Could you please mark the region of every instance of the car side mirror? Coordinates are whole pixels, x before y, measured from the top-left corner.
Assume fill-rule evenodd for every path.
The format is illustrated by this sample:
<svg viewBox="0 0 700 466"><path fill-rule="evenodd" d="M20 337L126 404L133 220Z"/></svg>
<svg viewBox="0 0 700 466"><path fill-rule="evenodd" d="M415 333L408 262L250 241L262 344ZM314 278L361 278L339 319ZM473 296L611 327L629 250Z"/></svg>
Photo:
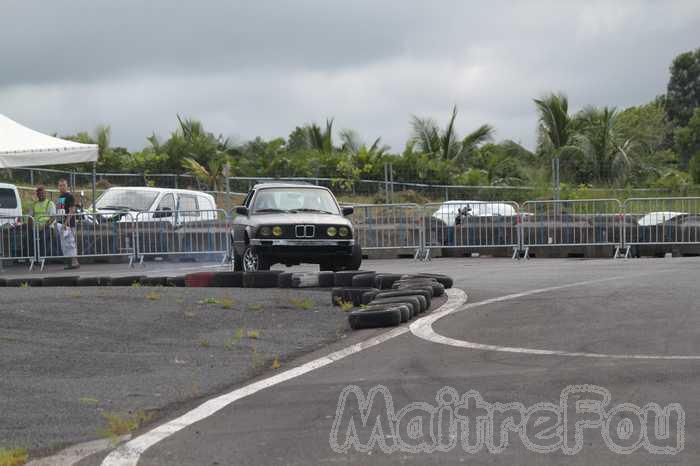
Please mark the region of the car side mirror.
<svg viewBox="0 0 700 466"><path fill-rule="evenodd" d="M244 206L237 206L235 210L236 213L240 215L244 215L247 216L248 214L248 208Z"/></svg>
<svg viewBox="0 0 700 466"><path fill-rule="evenodd" d="M153 218L161 218L172 217L172 210L169 208L165 207L153 213Z"/></svg>
<svg viewBox="0 0 700 466"><path fill-rule="evenodd" d="M348 216L353 214L354 212L354 207L350 206L345 206L343 207L342 208L342 215L344 216Z"/></svg>

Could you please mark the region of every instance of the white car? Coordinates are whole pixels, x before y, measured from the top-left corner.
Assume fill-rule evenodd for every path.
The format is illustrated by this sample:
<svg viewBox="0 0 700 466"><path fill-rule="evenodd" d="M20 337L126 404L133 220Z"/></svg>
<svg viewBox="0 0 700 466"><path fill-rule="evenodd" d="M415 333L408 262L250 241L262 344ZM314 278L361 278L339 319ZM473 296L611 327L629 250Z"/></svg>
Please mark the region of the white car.
<svg viewBox="0 0 700 466"><path fill-rule="evenodd" d="M18 218L22 216L22 204L18 189L14 184L0 183L0 225L15 224Z"/></svg>
<svg viewBox="0 0 700 466"><path fill-rule="evenodd" d="M517 217L518 213L515 207L511 204L500 202L477 201L465 200L463 201L448 201L442 204L437 211L432 214L432 217L441 221L447 226L453 226L457 223L460 223L456 220L460 217L474 217L478 218L493 217Z"/></svg>
<svg viewBox="0 0 700 466"><path fill-rule="evenodd" d="M652 212L647 214L640 218L637 222L639 226L655 226L660 225L668 221L680 216L688 215L688 213L667 211L668 212Z"/></svg>
<svg viewBox="0 0 700 466"><path fill-rule="evenodd" d="M97 200L92 215L96 214L102 219L108 219L123 214L129 214L122 217L119 221L123 222L136 221L140 222L161 221L177 224L205 220L213 220L217 218L215 198L209 194L192 190L144 187L113 187L105 191Z"/></svg>

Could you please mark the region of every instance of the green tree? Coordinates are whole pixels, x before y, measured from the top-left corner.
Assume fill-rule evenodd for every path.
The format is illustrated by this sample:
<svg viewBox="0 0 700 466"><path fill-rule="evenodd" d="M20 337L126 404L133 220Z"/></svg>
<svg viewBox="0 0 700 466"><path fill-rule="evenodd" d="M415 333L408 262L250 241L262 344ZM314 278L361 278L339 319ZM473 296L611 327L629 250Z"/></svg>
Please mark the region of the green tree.
<svg viewBox="0 0 700 466"><path fill-rule="evenodd" d="M615 129L618 116L617 109L606 107L598 108L589 106L577 115L577 119L581 124L581 133L584 137L581 144L580 153L592 168L595 182L612 182L627 174L631 165L629 153L633 148L633 142L618 135Z"/></svg>
<svg viewBox="0 0 700 466"><path fill-rule="evenodd" d="M700 107L695 109L693 114L686 126L676 128L674 131L674 145L680 157L680 163L683 168L687 167L688 161L700 152Z"/></svg>
<svg viewBox="0 0 700 466"><path fill-rule="evenodd" d="M673 61L670 68L670 77L667 89L666 100L666 107L669 119L677 126L682 127L686 126L692 117L696 108L700 106L700 48L678 55Z"/></svg>

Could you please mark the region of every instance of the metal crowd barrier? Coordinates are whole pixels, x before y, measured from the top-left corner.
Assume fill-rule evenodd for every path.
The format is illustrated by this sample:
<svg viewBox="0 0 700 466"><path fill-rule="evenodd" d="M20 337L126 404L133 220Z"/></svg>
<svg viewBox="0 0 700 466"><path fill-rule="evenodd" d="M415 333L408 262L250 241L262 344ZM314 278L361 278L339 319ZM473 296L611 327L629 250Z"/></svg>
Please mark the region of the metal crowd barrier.
<svg viewBox="0 0 700 466"><path fill-rule="evenodd" d="M63 228L70 223L74 223L72 229L76 245L78 258L85 257L97 258L102 257L124 257L132 261L135 253L134 234L134 217L127 213L121 213L109 218L85 213L68 216L64 215L49 216L49 221L42 224L34 223L34 233L36 237L36 257L43 269L47 260L58 260L66 258L62 246L61 236Z"/></svg>
<svg viewBox="0 0 700 466"><path fill-rule="evenodd" d="M32 216L24 215L25 216L15 217L4 216L0 217L0 271L3 270L3 263L5 260L18 261L28 261L30 270L32 270L36 260L36 238L32 226L34 222Z"/></svg>
<svg viewBox="0 0 700 466"><path fill-rule="evenodd" d="M222 255L222 262L230 258L231 239L230 234L231 229L230 216L222 209L215 210L187 211L169 211L141 212L137 214L134 220L135 229L136 255L141 264L147 257L182 256Z"/></svg>
<svg viewBox="0 0 700 466"><path fill-rule="evenodd" d="M625 245L629 246L674 244L675 245L700 243L700 197L680 197L678 198L630 198L624 204L625 230Z"/></svg>
<svg viewBox="0 0 700 466"><path fill-rule="evenodd" d="M522 242L521 249L527 249L534 246L587 246L606 245L621 247L624 239L622 205L617 199L594 199L590 200L528 201L522 204L521 215Z"/></svg>
<svg viewBox="0 0 700 466"><path fill-rule="evenodd" d="M443 203L425 204L426 229L425 234L425 247L429 252L429 248L496 248L501 247L516 248L520 245L519 232L519 218L520 206L515 202L450 201Z"/></svg>
<svg viewBox="0 0 700 466"><path fill-rule="evenodd" d="M422 250L423 238L423 211L420 205L414 204L360 204L354 206L354 213L351 217L355 232L355 238L364 250L401 249L412 249L416 255Z"/></svg>

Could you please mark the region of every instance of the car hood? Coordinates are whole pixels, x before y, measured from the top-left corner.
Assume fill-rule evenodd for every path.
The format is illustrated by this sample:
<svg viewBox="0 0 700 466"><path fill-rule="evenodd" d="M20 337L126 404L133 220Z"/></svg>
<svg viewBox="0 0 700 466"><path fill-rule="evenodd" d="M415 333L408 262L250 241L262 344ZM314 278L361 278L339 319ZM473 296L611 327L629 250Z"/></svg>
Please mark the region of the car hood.
<svg viewBox="0 0 700 466"><path fill-rule="evenodd" d="M260 214L254 214L250 216L251 221L260 225L271 225L276 224L280 225L299 224L330 225L344 225L351 226L351 222L347 219L338 215L320 214L304 212L298 213Z"/></svg>

